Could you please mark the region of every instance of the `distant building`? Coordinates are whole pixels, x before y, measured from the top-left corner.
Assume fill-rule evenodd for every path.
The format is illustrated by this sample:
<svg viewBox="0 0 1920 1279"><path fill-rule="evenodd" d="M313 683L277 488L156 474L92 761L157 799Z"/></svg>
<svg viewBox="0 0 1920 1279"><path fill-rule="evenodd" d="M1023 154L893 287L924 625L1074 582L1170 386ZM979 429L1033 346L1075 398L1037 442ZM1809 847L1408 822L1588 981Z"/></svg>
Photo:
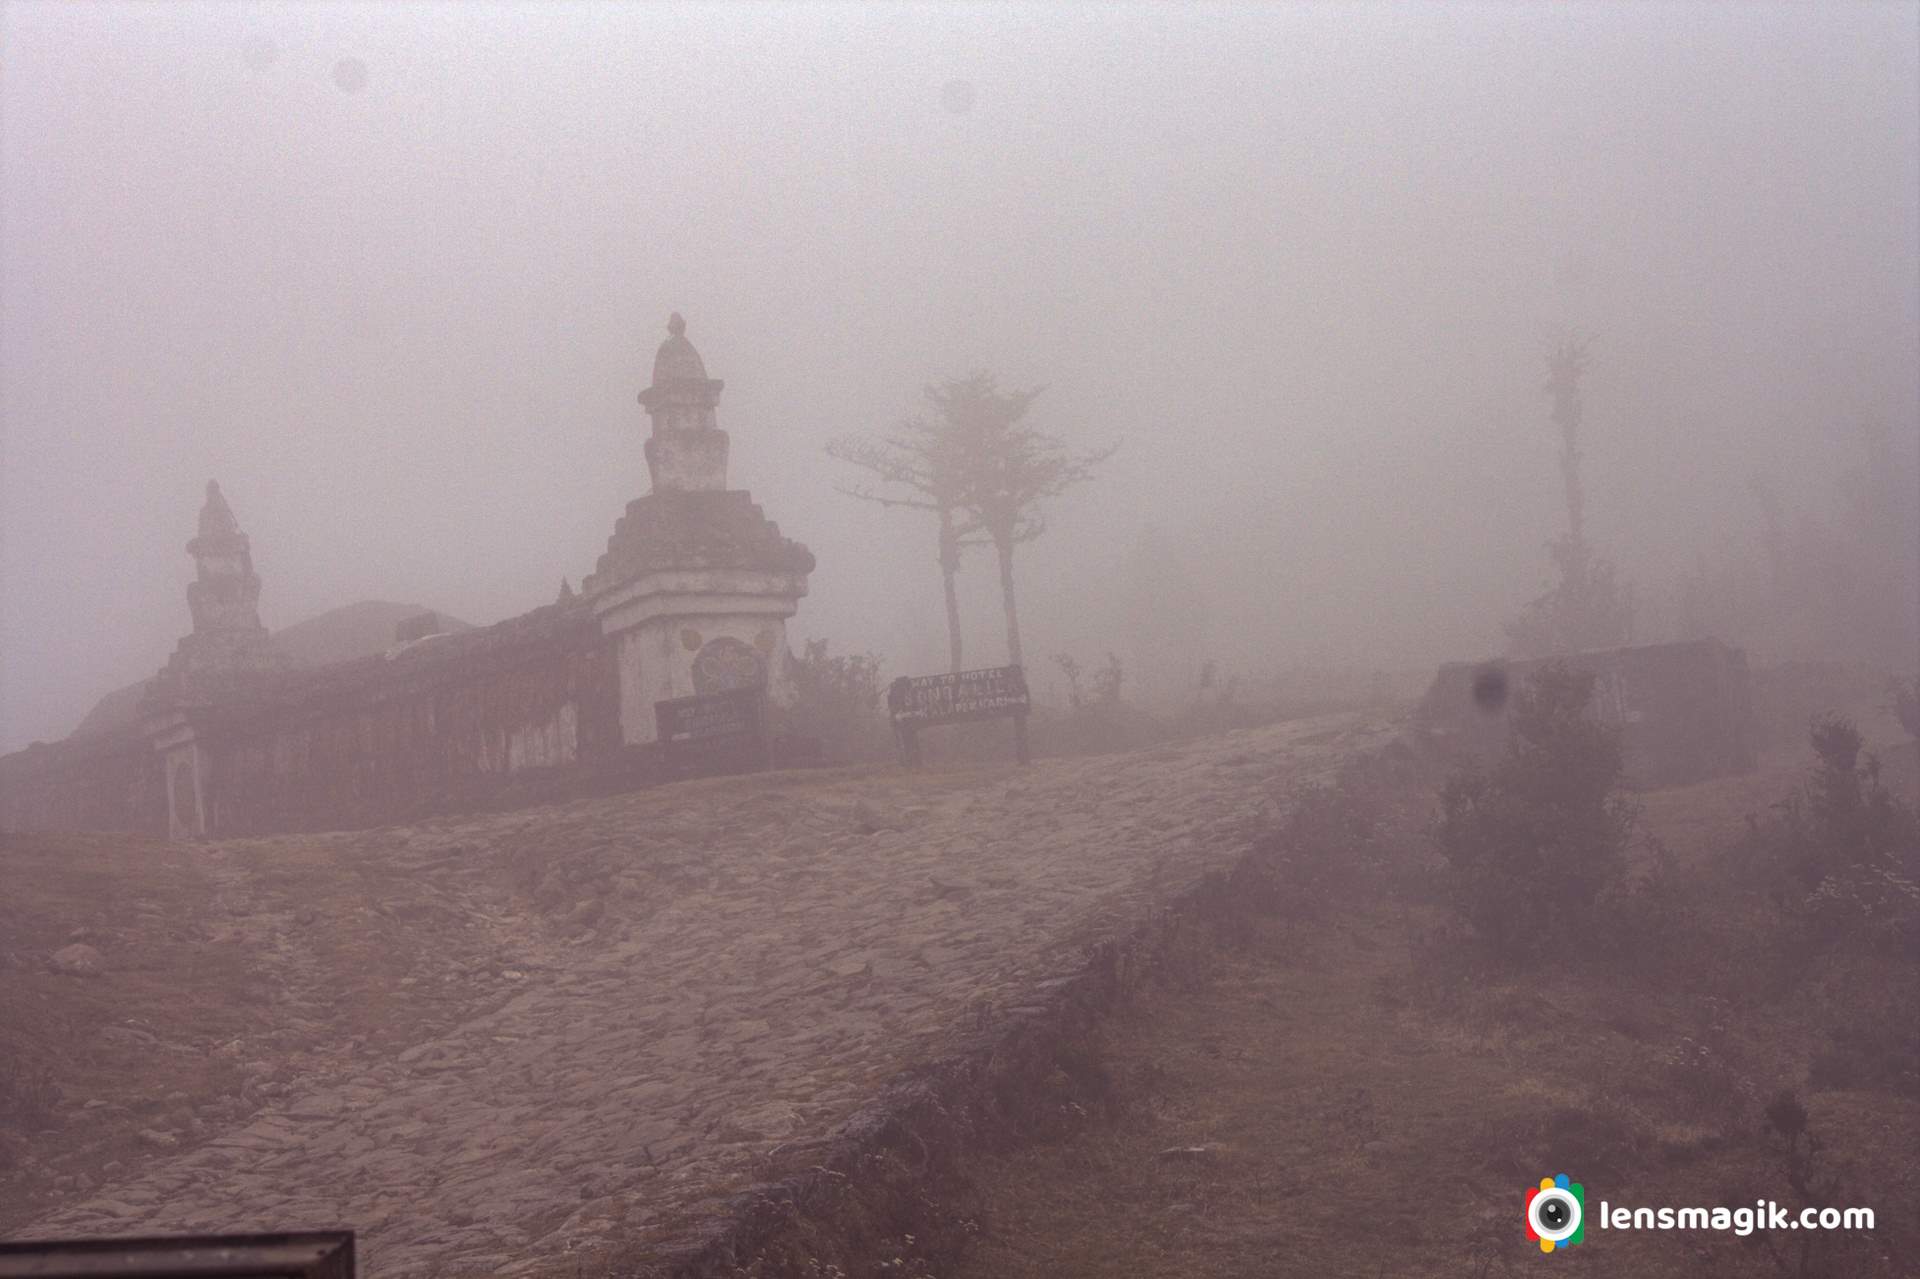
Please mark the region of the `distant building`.
<svg viewBox="0 0 1920 1279"><path fill-rule="evenodd" d="M785 622L796 610L816 561L806 547L783 537L745 492L726 488L729 438L715 422L719 391L675 313L641 400L652 422L644 450L652 491L631 502L578 594L565 586L555 603L490 627L449 631L433 613L399 622L396 646L386 654L314 668L296 668L272 643L256 612L260 587L247 538L216 484L210 483L190 551L197 569L187 597L194 627L145 691L137 722L0 757L0 830L95 829L140 831L180 838L377 824L488 802L519 775L565 773L623 782L646 779L653 759L655 701L759 684L777 706L790 700Z"/></svg>

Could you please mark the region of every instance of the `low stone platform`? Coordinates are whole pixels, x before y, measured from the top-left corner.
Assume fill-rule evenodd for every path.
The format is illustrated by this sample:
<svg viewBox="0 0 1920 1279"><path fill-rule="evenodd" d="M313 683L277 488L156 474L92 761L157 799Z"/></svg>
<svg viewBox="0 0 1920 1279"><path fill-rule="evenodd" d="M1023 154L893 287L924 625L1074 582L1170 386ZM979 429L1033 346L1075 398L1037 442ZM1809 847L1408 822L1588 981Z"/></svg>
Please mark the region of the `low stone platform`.
<svg viewBox="0 0 1920 1279"><path fill-rule="evenodd" d="M1237 732L1152 751L1009 768L780 774L690 783L608 799L378 831L172 847L173 871L205 882L204 918L169 922L241 964L266 995L242 1034L217 1042L152 1026L150 1059L201 1055L243 1083L171 1133L155 1133L105 1181L13 1229L17 1237L350 1227L359 1232L363 1269L372 1276L558 1273L611 1246L630 1256L725 1220L742 1190L778 1171L784 1152L837 1131L888 1083L1084 962L1086 944L1121 933L1243 853L1262 810L1297 785L1390 738L1388 725L1341 715ZM111 968L114 925L97 926Z"/></svg>

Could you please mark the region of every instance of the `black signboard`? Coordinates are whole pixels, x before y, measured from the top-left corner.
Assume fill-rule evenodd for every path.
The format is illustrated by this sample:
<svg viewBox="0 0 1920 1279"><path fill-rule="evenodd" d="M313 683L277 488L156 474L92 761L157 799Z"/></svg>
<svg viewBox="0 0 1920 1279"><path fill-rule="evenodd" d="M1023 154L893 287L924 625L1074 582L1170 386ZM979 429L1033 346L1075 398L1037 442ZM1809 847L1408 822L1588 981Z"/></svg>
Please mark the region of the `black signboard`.
<svg viewBox="0 0 1920 1279"><path fill-rule="evenodd" d="M1016 751L1021 764L1029 762L1025 720L1030 710L1030 698L1021 666L1006 666L919 677L899 677L889 687L888 708L905 763L919 764L918 729L935 725L1012 717L1015 722Z"/></svg>
<svg viewBox="0 0 1920 1279"><path fill-rule="evenodd" d="M764 689L753 687L660 701L655 704L657 732L668 775L684 777L755 771L769 766Z"/></svg>
<svg viewBox="0 0 1920 1279"><path fill-rule="evenodd" d="M350 1231L327 1232L67 1240L42 1242L0 1242L0 1279L355 1279L354 1234Z"/></svg>

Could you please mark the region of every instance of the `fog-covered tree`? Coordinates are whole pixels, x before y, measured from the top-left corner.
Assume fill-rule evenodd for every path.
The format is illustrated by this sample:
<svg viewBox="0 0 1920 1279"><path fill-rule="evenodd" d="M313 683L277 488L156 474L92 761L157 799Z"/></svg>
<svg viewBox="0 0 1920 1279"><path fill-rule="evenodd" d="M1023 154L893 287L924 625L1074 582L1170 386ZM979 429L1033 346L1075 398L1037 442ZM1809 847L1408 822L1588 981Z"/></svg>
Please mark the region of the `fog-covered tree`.
<svg viewBox="0 0 1920 1279"><path fill-rule="evenodd" d="M1549 376L1544 388L1553 400L1552 419L1562 438L1560 461L1568 516L1568 531L1548 544L1558 577L1554 584L1506 627L1510 649L1515 656L1539 656L1626 644L1631 638L1632 602L1630 589L1620 582L1612 563L1596 554L1586 536L1580 441L1583 407L1580 383L1588 362L1587 341L1574 337L1560 344L1548 357Z"/></svg>
<svg viewBox="0 0 1920 1279"><path fill-rule="evenodd" d="M1447 866L1447 883L1458 909L1498 956L1517 961L1540 957L1556 947L1576 946L1590 934L1597 901L1624 876L1627 849L1636 836L1637 811L1620 788L1623 760L1620 732L1589 713L1594 675L1549 662L1514 693L1506 753L1491 769L1456 772L1443 785L1433 839Z"/></svg>
<svg viewBox="0 0 1920 1279"><path fill-rule="evenodd" d="M1046 526L1043 502L1093 477L1097 468L1118 446L1087 453L1072 452L1061 441L1024 423L1026 412L1044 388L1002 392L991 373L976 372L926 388L926 395L939 411L937 459L958 482L952 496L964 516L960 527L981 531L995 548L1007 628L1008 662L1022 666L1023 660L1013 569L1015 547L1041 536Z"/></svg>

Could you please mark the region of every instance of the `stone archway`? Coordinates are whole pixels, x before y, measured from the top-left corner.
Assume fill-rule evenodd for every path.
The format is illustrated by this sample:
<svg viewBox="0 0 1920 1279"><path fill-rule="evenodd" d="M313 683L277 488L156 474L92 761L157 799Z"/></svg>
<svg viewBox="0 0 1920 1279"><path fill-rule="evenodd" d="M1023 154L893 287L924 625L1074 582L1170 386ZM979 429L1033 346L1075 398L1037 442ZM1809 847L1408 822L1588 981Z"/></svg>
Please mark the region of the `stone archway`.
<svg viewBox="0 0 1920 1279"><path fill-rule="evenodd" d="M190 749L176 754L168 761L170 838L177 839L196 837L204 833L200 809L196 761Z"/></svg>

